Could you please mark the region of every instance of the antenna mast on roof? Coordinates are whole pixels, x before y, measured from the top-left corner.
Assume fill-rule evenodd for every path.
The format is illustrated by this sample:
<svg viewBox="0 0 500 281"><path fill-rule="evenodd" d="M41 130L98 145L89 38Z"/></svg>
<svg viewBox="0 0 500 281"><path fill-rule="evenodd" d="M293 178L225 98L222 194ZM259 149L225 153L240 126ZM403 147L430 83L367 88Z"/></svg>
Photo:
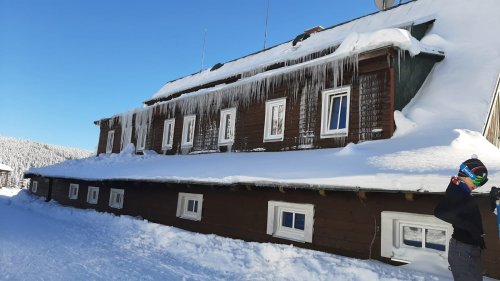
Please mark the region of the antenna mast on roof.
<svg viewBox="0 0 500 281"><path fill-rule="evenodd" d="M267 2L266 7L266 14L265 25L264 42L264 48L262 49L266 49L267 34L268 22L268 16L269 6L269 2L270 0L265 1Z"/></svg>
<svg viewBox="0 0 500 281"><path fill-rule="evenodd" d="M201 63L201 68L200 72L203 71L204 65L205 50L206 40L207 30L205 27L204 31L203 42L202 50Z"/></svg>

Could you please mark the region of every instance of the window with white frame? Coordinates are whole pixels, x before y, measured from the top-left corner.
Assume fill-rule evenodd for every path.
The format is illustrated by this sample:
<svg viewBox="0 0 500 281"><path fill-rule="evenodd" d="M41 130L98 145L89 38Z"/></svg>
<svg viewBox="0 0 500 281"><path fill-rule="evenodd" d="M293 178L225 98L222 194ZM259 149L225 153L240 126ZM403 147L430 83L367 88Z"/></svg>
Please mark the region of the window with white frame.
<svg viewBox="0 0 500 281"><path fill-rule="evenodd" d="M196 115L190 115L184 117L183 128L182 137L182 141L181 146L184 147L192 147L194 142L194 135L195 129Z"/></svg>
<svg viewBox="0 0 500 281"><path fill-rule="evenodd" d="M265 116L264 135L264 141L282 141L284 137L285 121L286 102L286 98L280 98L282 99L271 100L266 102Z"/></svg>
<svg viewBox="0 0 500 281"><path fill-rule="evenodd" d="M349 86L339 88L326 90L322 92L322 105L321 128L320 138L329 138L343 136L347 136L348 131L349 115L350 95L351 87Z"/></svg>
<svg viewBox="0 0 500 281"><path fill-rule="evenodd" d="M408 262L412 262L418 255L438 255L446 258L448 254L448 245L453 229L451 225L431 215L385 211L381 213L381 256L390 258L397 261Z"/></svg>
<svg viewBox="0 0 500 281"><path fill-rule="evenodd" d="M111 188L110 191L109 205L110 207L119 209L123 208L124 196L124 190L122 189L117 189Z"/></svg>
<svg viewBox="0 0 500 281"><path fill-rule="evenodd" d="M140 126L138 131L137 142L137 151L143 151L145 148L146 142L147 130L146 126Z"/></svg>
<svg viewBox="0 0 500 281"><path fill-rule="evenodd" d="M292 203L277 201L269 201L268 204L267 230L267 234L286 239L302 242L312 242L313 227L314 221L314 205L310 204L304 204Z"/></svg>
<svg viewBox="0 0 500 281"><path fill-rule="evenodd" d="M87 201L88 203L93 204L97 204L98 200L99 191L99 187L91 186L88 187Z"/></svg>
<svg viewBox="0 0 500 281"><path fill-rule="evenodd" d="M168 119L164 121L164 126L162 144L162 150L166 150L171 149L173 145L173 141L175 124L175 118L171 118L173 119Z"/></svg>
<svg viewBox="0 0 500 281"><path fill-rule="evenodd" d="M199 221L201 220L202 212L203 198L203 194L183 193L179 193L178 198L177 209L176 216L181 218Z"/></svg>
<svg viewBox="0 0 500 281"><path fill-rule="evenodd" d="M69 193L68 195L69 199L76 199L78 198L78 194L79 186L80 185L76 184L71 183L69 187Z"/></svg>
<svg viewBox="0 0 500 281"><path fill-rule="evenodd" d="M106 148L106 153L112 153L114 140L114 130L110 130L112 131L108 131L107 141Z"/></svg>
<svg viewBox="0 0 500 281"><path fill-rule="evenodd" d="M33 181L32 184L32 189L31 189L33 193L36 193L37 191L38 182L37 181Z"/></svg>
<svg viewBox="0 0 500 281"><path fill-rule="evenodd" d="M230 144L234 142L235 123L236 113L236 108L231 108L227 109L221 110L220 120L219 133L219 145Z"/></svg>

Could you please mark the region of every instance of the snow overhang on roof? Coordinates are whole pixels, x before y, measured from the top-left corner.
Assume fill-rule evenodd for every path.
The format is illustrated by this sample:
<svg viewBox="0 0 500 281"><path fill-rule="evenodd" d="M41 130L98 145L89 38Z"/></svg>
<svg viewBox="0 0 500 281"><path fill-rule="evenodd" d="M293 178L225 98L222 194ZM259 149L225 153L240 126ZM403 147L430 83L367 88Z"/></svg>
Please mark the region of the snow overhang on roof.
<svg viewBox="0 0 500 281"><path fill-rule="evenodd" d="M13 170L10 166L0 163L0 171L3 171L12 172Z"/></svg>

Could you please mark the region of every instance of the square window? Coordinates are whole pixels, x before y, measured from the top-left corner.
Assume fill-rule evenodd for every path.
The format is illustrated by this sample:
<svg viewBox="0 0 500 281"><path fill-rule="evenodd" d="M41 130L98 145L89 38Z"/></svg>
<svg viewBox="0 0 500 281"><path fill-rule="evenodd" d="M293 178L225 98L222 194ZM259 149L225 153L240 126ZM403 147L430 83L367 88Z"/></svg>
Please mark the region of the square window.
<svg viewBox="0 0 500 281"><path fill-rule="evenodd" d="M179 193L178 200L176 216L181 218L199 221L201 220L202 210L203 198L203 194L183 193Z"/></svg>
<svg viewBox="0 0 500 281"><path fill-rule="evenodd" d="M175 124L175 118L171 118L173 119L168 119L164 121L164 126L162 144L162 149L165 150L171 149L173 145L173 141Z"/></svg>
<svg viewBox="0 0 500 281"><path fill-rule="evenodd" d="M76 199L78 198L78 194L79 186L80 185L76 184L71 183L69 189L69 195L68 193L69 199Z"/></svg>
<svg viewBox="0 0 500 281"><path fill-rule="evenodd" d="M321 138L329 138L343 136L347 136L349 119L349 108L350 86L327 90L322 92L322 105L321 128Z"/></svg>
<svg viewBox="0 0 500 281"><path fill-rule="evenodd" d="M185 116L184 119L183 127L182 140L181 146L184 147L192 147L194 142L195 125L196 119L196 115L192 115L188 116Z"/></svg>
<svg viewBox="0 0 500 281"><path fill-rule="evenodd" d="M109 205L110 207L119 209L123 208L124 198L124 190L122 189L117 189L111 188L110 191Z"/></svg>
<svg viewBox="0 0 500 281"><path fill-rule="evenodd" d="M286 239L302 242L312 242L313 227L314 219L314 205L310 204L302 204L274 201L268 201L267 234Z"/></svg>
<svg viewBox="0 0 500 281"><path fill-rule="evenodd" d="M36 193L37 191L38 182L37 181L33 181L32 184L32 189L31 189L33 193Z"/></svg>
<svg viewBox="0 0 500 281"><path fill-rule="evenodd" d="M98 200L99 191L99 187L89 186L88 188L87 201L88 203L93 204L97 204Z"/></svg>
<svg viewBox="0 0 500 281"><path fill-rule="evenodd" d="M110 130L112 131L108 131L107 141L106 148L106 153L112 153L114 140L114 130Z"/></svg>
<svg viewBox="0 0 500 281"><path fill-rule="evenodd" d="M228 144L232 144L234 141L235 124L236 116L236 108L229 108L231 109L227 109L221 110L220 120L219 133L219 145Z"/></svg>
<svg viewBox="0 0 500 281"><path fill-rule="evenodd" d="M264 142L269 141L282 141L284 137L285 121L286 101L286 97L281 99L273 100L266 102L265 116L264 135Z"/></svg>
<svg viewBox="0 0 500 281"><path fill-rule="evenodd" d="M412 262L416 256L423 254L432 255L437 255L443 257L447 257L448 253L448 245L453 229L451 225L431 215L384 211L381 214L382 219L381 224L381 256L402 262Z"/></svg>
<svg viewBox="0 0 500 281"><path fill-rule="evenodd" d="M140 126L138 131L137 142L137 151L142 151L145 149L147 133L147 127L145 126Z"/></svg>

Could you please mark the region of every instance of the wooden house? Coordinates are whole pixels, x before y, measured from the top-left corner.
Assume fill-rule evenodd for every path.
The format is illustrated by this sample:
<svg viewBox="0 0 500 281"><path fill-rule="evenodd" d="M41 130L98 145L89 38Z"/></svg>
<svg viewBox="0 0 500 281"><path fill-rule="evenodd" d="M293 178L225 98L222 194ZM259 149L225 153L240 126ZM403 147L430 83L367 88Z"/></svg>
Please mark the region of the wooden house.
<svg viewBox="0 0 500 281"><path fill-rule="evenodd" d="M0 163L0 188L8 186L9 182L9 176L12 172L13 170L11 167L4 164Z"/></svg>
<svg viewBox="0 0 500 281"><path fill-rule="evenodd" d="M449 73L462 58L478 59L478 53L463 46L463 53L444 50L440 34L457 18L447 13L445 0L438 5L429 0L418 0L325 29L313 28L282 44L168 83L141 108L94 122L100 127L97 157L28 170L32 193L68 206L142 217L147 220L202 233L210 233L252 241L283 243L361 258L370 258L390 262L410 262L429 255L446 259L452 227L431 215L445 188L451 172L447 167L439 166L433 170L394 168L376 160L394 159L403 155L410 166L413 158L429 152L427 148L444 147L455 139L437 138L443 134L456 136L456 131L477 141L487 139L491 158L497 153L499 130L499 90L494 85L500 66L485 68L497 72L484 74L484 68L469 70L490 79L492 85L482 86L474 100L463 93L459 99L481 111L482 121L464 119L459 128L454 121L462 109L443 104L436 112L424 109L437 106L432 100L447 100L455 94ZM485 275L500 278L500 247L496 217L489 209L486 193L477 193L477 199L481 205L488 248L483 254ZM413 106L420 130L403 125L402 111ZM373 167L373 173L368 175L356 174L360 166ZM488 38L487 47L500 47L500 40ZM461 155L469 150L454 145L449 150ZM500 165L492 160L491 173L500 170ZM476 76L459 76L474 85ZM459 165L454 161L440 157L444 164ZM402 144L405 139L413 139L411 148ZM372 156L380 149L389 156ZM401 130L406 127L410 133L401 137ZM481 137L467 130L482 131ZM458 29L467 27L455 21ZM493 179L489 183L497 184L500 179ZM496 10L486 6L481 11ZM428 120L437 115L440 120ZM490 64L499 59L489 59Z"/></svg>

